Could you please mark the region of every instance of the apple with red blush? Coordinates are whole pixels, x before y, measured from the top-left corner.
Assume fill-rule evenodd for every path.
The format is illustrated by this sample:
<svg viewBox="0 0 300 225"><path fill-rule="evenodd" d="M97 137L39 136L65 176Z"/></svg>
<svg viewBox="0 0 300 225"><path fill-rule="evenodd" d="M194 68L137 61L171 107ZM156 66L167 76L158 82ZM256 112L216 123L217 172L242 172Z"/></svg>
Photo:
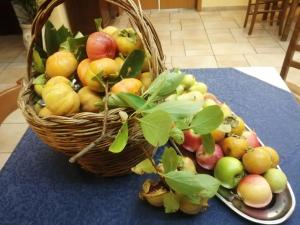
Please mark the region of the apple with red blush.
<svg viewBox="0 0 300 225"><path fill-rule="evenodd" d="M261 145L258 139L257 134L253 131L244 131L241 136L245 138L246 138L247 141L249 146L253 148L260 147Z"/></svg>
<svg viewBox="0 0 300 225"><path fill-rule="evenodd" d="M191 152L196 152L199 148L201 146L202 142L201 136L197 134L191 129L187 130L186 130L182 133L184 133L184 143L182 144L183 148Z"/></svg>
<svg viewBox="0 0 300 225"><path fill-rule="evenodd" d="M209 170L215 169L214 168L219 159L221 159L224 155L222 150L220 146L216 144L215 143L215 148L213 153L209 153L205 151L204 145L201 145L199 149L197 150L196 155L196 160L199 165L203 168Z"/></svg>

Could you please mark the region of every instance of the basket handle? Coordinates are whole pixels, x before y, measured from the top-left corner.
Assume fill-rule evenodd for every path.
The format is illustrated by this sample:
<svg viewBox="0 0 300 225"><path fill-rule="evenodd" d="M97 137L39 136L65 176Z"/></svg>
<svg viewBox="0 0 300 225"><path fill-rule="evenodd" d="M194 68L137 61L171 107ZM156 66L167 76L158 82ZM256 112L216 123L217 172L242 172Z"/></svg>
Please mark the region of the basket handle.
<svg viewBox="0 0 300 225"><path fill-rule="evenodd" d="M152 57L152 64L154 75L156 76L165 69L164 62L164 56L161 44L158 36L151 22L148 17L144 15L141 6L140 1L138 0L138 4L137 6L133 0L104 0L123 9L128 15L130 19L131 24L135 26L143 36L142 40L145 47L150 53ZM41 35L42 29L44 25L50 16L55 7L65 2L67 0L46 0L39 8L36 16L33 22L31 31L32 35L32 40L29 49L27 57L27 72L29 81L32 77L32 56L33 52L34 44Z"/></svg>

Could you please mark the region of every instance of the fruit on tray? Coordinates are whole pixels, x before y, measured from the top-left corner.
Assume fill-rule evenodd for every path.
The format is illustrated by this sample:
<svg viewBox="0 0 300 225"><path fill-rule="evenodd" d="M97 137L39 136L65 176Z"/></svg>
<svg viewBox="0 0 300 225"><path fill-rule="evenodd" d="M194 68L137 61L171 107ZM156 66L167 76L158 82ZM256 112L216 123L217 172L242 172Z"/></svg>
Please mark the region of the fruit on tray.
<svg viewBox="0 0 300 225"><path fill-rule="evenodd" d="M237 185L244 175L244 169L242 164L241 161L233 157L226 156L226 157L221 158L217 163L214 169L214 176L220 181L222 186L226 188L231 189L237 186Z"/></svg>
<svg viewBox="0 0 300 225"><path fill-rule="evenodd" d="M180 208L179 208L183 213L191 215L194 215L199 213L205 211L208 206L208 202L206 198L199 200L199 203L193 203L192 201L185 197L181 197L181 199L179 195L180 201Z"/></svg>
<svg viewBox="0 0 300 225"><path fill-rule="evenodd" d="M245 169L248 173L255 174L262 174L266 172L267 170L271 168L272 164L272 160L270 154L264 150L260 148L256 148L251 150L244 154L242 159Z"/></svg>
<svg viewBox="0 0 300 225"><path fill-rule="evenodd" d="M75 57L71 52L65 51L60 51L53 54L47 58L46 65L46 72L47 76L51 77L60 76L68 77L72 75L73 72L77 69L77 65L78 63Z"/></svg>
<svg viewBox="0 0 300 225"><path fill-rule="evenodd" d="M266 152L270 155L272 163L271 167L273 167L273 168L277 166L278 164L279 166L280 159L279 155L276 150L272 148L267 146L264 146L257 149L260 149Z"/></svg>
<svg viewBox="0 0 300 225"><path fill-rule="evenodd" d="M235 136L231 136L226 138L225 138L222 143L222 148L225 154L225 155L234 157L240 159L246 152L249 146L247 140L243 138Z"/></svg>
<svg viewBox="0 0 300 225"><path fill-rule="evenodd" d="M89 66L92 61L88 58L87 58L83 60L79 63L79 64L77 68L77 74L79 79L83 85L83 86L87 86L88 84L87 79L85 78L87 78L86 74L89 68Z"/></svg>
<svg viewBox="0 0 300 225"><path fill-rule="evenodd" d="M184 131L184 143L182 145L185 149L191 152L196 152L200 147L202 142L201 140L201 136L197 134L196 135L192 129L189 129Z"/></svg>
<svg viewBox="0 0 300 225"><path fill-rule="evenodd" d="M204 148L204 145L201 145L199 149L197 150L196 155L196 160L199 165L203 168L209 170L215 169L214 168L219 159L223 157L223 152L220 146L216 144L215 147L215 148L212 154L206 152Z"/></svg>
<svg viewBox="0 0 300 225"><path fill-rule="evenodd" d="M245 123L241 117L237 116L236 119L237 119L237 123L233 126L231 131L233 134L240 135L244 132L245 128Z"/></svg>
<svg viewBox="0 0 300 225"><path fill-rule="evenodd" d="M91 34L89 36L87 40L86 47L86 52L89 59L92 60L100 59L105 58L111 58L111 59L115 58L115 56L117 52L117 46L115 41L112 37L112 36L104 32L99 31Z"/></svg>
<svg viewBox="0 0 300 225"><path fill-rule="evenodd" d="M142 87L142 83L140 80L133 78L126 78L113 85L110 91L115 94L123 92L124 93L131 93L137 95L139 95Z"/></svg>
<svg viewBox="0 0 300 225"><path fill-rule="evenodd" d="M258 139L257 134L253 131L244 131L241 136L247 139L248 145L253 148L260 147L261 145Z"/></svg>
<svg viewBox="0 0 300 225"><path fill-rule="evenodd" d="M240 182L237 188L237 193L246 205L256 208L261 208L266 206L271 202L272 198L272 192L270 186L264 177L259 175L253 174L244 177Z"/></svg>
<svg viewBox="0 0 300 225"><path fill-rule="evenodd" d="M280 193L286 189L287 183L287 178L285 174L281 170L274 168L270 168L264 175L264 177L267 181L270 186L273 193Z"/></svg>

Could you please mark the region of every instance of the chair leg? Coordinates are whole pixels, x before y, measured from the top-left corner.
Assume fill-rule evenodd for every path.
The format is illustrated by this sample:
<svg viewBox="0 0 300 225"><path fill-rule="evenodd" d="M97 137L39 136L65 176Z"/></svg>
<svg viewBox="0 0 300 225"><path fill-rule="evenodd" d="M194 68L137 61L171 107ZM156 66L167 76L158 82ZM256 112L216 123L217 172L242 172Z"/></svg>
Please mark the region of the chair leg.
<svg viewBox="0 0 300 225"><path fill-rule="evenodd" d="M275 15L275 12L273 12L275 11L271 12L270 21L270 25L273 26L274 19ZM277 2L273 2L272 5L272 10L275 10L278 8Z"/></svg>
<svg viewBox="0 0 300 225"><path fill-rule="evenodd" d="M289 4L289 0L284 0L282 1L281 10L279 16L278 22L279 28L279 36L283 35L282 34L284 24L286 16L286 15L288 8Z"/></svg>
<svg viewBox="0 0 300 225"><path fill-rule="evenodd" d="M252 0L249 0L247 10L245 19L244 24L244 29L247 25L249 16L251 7Z"/></svg>
<svg viewBox="0 0 300 225"><path fill-rule="evenodd" d="M255 21L256 23L256 18L259 6L259 0L256 0L254 8L254 11L252 17L251 24L249 30L248 35L251 35L254 27Z"/></svg>
<svg viewBox="0 0 300 225"><path fill-rule="evenodd" d="M263 19L262 17L263 21L267 20L268 16L268 12L265 12L263 15ZM264 9L266 11L268 11L270 8L270 3L266 3Z"/></svg>

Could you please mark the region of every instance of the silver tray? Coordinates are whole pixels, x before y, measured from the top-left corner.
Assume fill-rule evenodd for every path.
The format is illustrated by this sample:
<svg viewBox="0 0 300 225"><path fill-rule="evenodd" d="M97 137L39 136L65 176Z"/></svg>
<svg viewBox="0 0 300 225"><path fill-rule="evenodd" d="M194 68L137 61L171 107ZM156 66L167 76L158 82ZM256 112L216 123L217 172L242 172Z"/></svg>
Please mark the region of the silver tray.
<svg viewBox="0 0 300 225"><path fill-rule="evenodd" d="M262 224L280 224L287 220L292 214L295 208L296 204L296 200L292 188L288 182L286 190L278 194L273 194L273 198L270 204L263 208L258 209L250 207L244 204L241 199L237 195L237 194L230 190L222 187L220 187L216 196L226 205L232 210L239 215L244 218L252 222ZM181 152L180 148L171 140L171 144L176 150ZM264 146L261 140L258 138L261 145ZM246 125L247 130L251 131L251 129ZM276 167L281 170L279 166ZM189 153L186 155L190 156Z"/></svg>

